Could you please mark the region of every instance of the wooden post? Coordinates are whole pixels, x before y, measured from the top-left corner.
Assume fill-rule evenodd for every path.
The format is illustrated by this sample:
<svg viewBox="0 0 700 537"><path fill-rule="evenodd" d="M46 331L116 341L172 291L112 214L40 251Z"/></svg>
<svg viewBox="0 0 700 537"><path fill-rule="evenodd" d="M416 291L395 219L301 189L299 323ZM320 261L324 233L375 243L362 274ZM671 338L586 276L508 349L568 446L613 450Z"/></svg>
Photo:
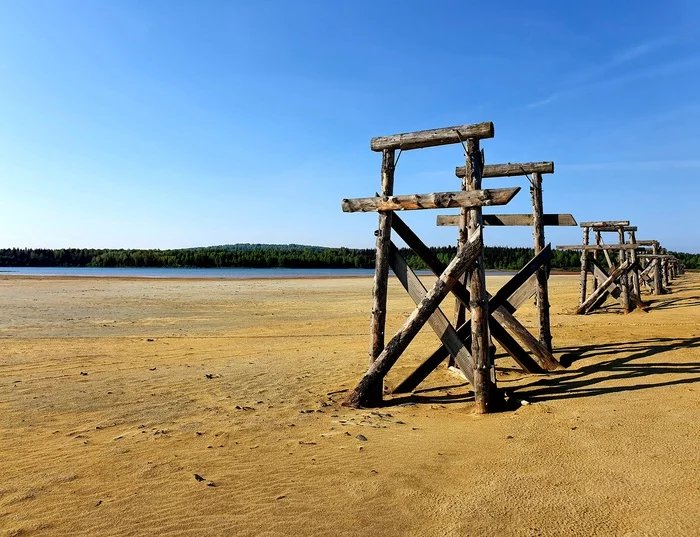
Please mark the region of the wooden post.
<svg viewBox="0 0 700 537"><path fill-rule="evenodd" d="M537 288L536 299L539 317L539 341L551 352L552 350L550 320L550 307L548 295L548 281L550 266L549 262L537 270ZM532 176L531 196L533 208L533 223L534 251L536 255L544 249L545 243L543 213L542 184L542 174L536 171Z"/></svg>
<svg viewBox="0 0 700 537"><path fill-rule="evenodd" d="M595 230L595 244L599 247L601 244L601 233L599 230ZM597 290L600 284L600 282L596 274L594 273L593 287L593 291ZM598 251L593 251L593 257L594 261L598 262Z"/></svg>
<svg viewBox="0 0 700 537"><path fill-rule="evenodd" d="M488 297L486 292L484 259L482 251L476 259L476 263L469 267L467 279L469 283L472 340L471 345L471 352L474 363L474 384L476 405L475 412L479 414L485 414L491 411L492 392L495 388L495 371L489 350L488 303ZM466 161L466 181L467 190L481 190L483 161L478 138L468 138L466 145L467 150ZM475 207L469 211L469 215L460 218L467 218L468 240L483 243L482 207Z"/></svg>
<svg viewBox="0 0 700 537"><path fill-rule="evenodd" d="M581 262L580 285L580 306L582 306L586 300L587 274L588 259L587 258L587 250L583 249L581 253ZM587 226L583 226L583 238L582 243L584 246L588 245L589 239L589 232L590 228Z"/></svg>
<svg viewBox="0 0 700 537"><path fill-rule="evenodd" d="M638 307L642 307L641 290L639 276L640 267L637 263L637 254L635 249L629 251L630 259L631 263L634 265L631 271L633 292L636 297L636 303ZM635 245L636 243L636 235L635 231L629 231L629 243Z"/></svg>
<svg viewBox="0 0 700 537"><path fill-rule="evenodd" d="M457 244L459 248L468 242L468 231L469 209L465 208L460 209L458 228L458 239ZM455 299L454 322L454 326L458 327L463 325L466 320L466 306L457 296ZM461 179L461 191L467 191L469 179L466 174ZM466 286L467 282L467 272L460 277L460 283ZM455 366L455 359L451 355L448 362L448 367ZM468 166L468 155L465 155L466 163Z"/></svg>
<svg viewBox="0 0 700 537"><path fill-rule="evenodd" d="M371 335L370 358L369 362L371 366L383 351L385 342L385 330L389 265L389 258L391 239L391 221L393 213L389 211L379 213L379 224L376 233L376 250L375 273L373 287L373 306L371 316ZM395 163L395 150L386 148L382 153L381 184L381 196L393 196ZM382 400L383 394L383 382L379 382L373 392L367 394L367 403L374 406L379 404Z"/></svg>
<svg viewBox="0 0 700 537"><path fill-rule="evenodd" d="M668 289L669 285L669 277L668 264L669 260L668 257L664 257L662 261L662 268L663 284L665 289ZM665 255L667 252L666 248L661 248L661 253Z"/></svg>
<svg viewBox="0 0 700 537"><path fill-rule="evenodd" d="M627 275L626 271L621 274L620 279L621 296L624 313L630 313L629 288ZM626 253L624 249L620 249L619 254L619 263L621 267L626 261ZM619 244L623 245L625 243L624 236L624 232L621 226L618 231Z"/></svg>
<svg viewBox="0 0 700 537"><path fill-rule="evenodd" d="M658 257L652 260L654 264L653 274L654 273L653 279L654 285L654 294L658 296L664 293L662 278L661 261ZM655 240L652 245L652 255L660 255L659 247L659 243Z"/></svg>

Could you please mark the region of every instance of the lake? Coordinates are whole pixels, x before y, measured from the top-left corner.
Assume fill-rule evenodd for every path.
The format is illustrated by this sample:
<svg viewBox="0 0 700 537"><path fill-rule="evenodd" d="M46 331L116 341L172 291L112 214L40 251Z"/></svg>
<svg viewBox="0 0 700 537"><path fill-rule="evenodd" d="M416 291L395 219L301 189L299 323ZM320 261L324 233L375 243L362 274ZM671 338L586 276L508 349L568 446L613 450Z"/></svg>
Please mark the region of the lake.
<svg viewBox="0 0 700 537"><path fill-rule="evenodd" d="M282 278L354 277L373 277L374 269L323 269L263 268L101 268L55 267L0 267L0 276L45 276L121 277L158 278L208 278L212 279L223 278L228 279L261 278L269 279ZM487 271L488 276L514 274L514 272L502 271ZM417 271L421 275L430 275L428 271Z"/></svg>

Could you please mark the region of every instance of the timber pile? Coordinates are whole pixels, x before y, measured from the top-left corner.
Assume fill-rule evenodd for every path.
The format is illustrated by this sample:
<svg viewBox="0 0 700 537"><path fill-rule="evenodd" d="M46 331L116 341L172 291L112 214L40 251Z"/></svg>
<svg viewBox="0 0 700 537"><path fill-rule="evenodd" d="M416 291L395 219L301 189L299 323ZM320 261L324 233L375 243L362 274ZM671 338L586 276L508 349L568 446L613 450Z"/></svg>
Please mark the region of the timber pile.
<svg viewBox="0 0 700 537"><path fill-rule="evenodd" d="M609 296L614 298L622 307L625 314L637 308L644 309L647 304L641 299L642 287L659 296L668 292L669 281L682 274L682 264L655 240L636 240L637 226L631 226L628 220L613 221L584 222L579 225L583 228L583 239L581 245L556 246L560 250L581 250L580 294L579 305L575 313L582 314L589 313L601 307ZM618 244L605 244L602 233L616 233ZM593 273L593 289L587 294L588 273ZM599 254L602 253L607 264L607 269L600 263ZM595 233L595 244L589 244L591 231ZM611 258L611 252L618 252L617 259Z"/></svg>
<svg viewBox="0 0 700 537"><path fill-rule="evenodd" d="M383 379L422 327L428 323L443 344L395 389L394 393L411 392L449 356L465 375L474 390L477 413L489 413L497 406L494 358L490 341L492 336L527 373L545 373L560 366L552 354L547 283L552 249L544 240L544 225L577 225L572 215L544 214L542 204L542 174L553 173L553 162L484 165L480 140L494 137L494 125L489 122L373 138L370 149L382 152L381 193L374 197L341 200L344 212L378 212L379 218L376 240L376 260L371 318L370 367L345 402L352 407L379 406L383 401ZM457 168L456 174L461 180L460 191L424 194L394 195L394 178L398 152L461 142L465 150L465 166ZM483 227L523 225L534 227L536 256L492 297L486 290L483 254ZM438 217L438 225L458 225L458 252L446 267L395 212L449 207L461 208L458 216ZM518 176L532 174L531 185L533 213L518 215L482 215L482 206L506 205L521 188L482 189L482 178ZM417 306L399 331L385 344L385 330L388 276L390 267ZM439 278L430 290L426 289L410 268L390 238L393 230ZM532 335L514 316L518 306L536 294L539 313L539 339ZM454 323L440 310L439 304L451 292L456 298Z"/></svg>

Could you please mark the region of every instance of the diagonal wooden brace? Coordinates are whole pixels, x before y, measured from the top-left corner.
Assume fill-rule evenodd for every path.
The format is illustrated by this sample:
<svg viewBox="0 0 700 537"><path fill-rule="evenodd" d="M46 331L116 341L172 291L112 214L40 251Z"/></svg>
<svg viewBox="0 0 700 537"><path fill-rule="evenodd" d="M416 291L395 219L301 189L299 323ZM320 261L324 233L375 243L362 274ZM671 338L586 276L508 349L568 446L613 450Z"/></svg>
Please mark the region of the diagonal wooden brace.
<svg viewBox="0 0 700 537"><path fill-rule="evenodd" d="M579 307L576 312L578 314L588 313L598 303L602 296L609 292L608 289L610 285L615 282L629 269L630 265L629 261L625 261L622 265L618 267L601 283L600 287L593 292Z"/></svg>
<svg viewBox="0 0 700 537"><path fill-rule="evenodd" d="M344 404L356 408L371 403L370 395L380 384L388 372L453 287L458 283L458 278L478 257L481 253L483 248L480 233L459 249L456 256L445 269L428 293L423 298L398 332L387 344L381 353L372 364L357 386L349 395Z"/></svg>
<svg viewBox="0 0 700 537"><path fill-rule="evenodd" d="M473 386L473 360L455 329L441 310L437 308L429 318L428 323L445 346L469 381ZM393 272L416 304L420 303L427 294L427 290L399 252L398 248L392 242L390 246L390 253L389 262Z"/></svg>

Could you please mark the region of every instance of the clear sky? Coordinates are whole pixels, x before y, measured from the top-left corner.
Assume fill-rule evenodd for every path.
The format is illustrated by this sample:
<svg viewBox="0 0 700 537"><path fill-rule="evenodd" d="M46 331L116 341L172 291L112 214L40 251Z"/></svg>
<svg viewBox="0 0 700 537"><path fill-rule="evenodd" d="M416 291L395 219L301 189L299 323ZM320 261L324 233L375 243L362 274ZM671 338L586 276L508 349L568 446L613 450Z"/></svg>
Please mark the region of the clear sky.
<svg viewBox="0 0 700 537"><path fill-rule="evenodd" d="M340 207L341 198L371 196L378 188L381 156L368 148L372 136L493 120L497 136L483 142L487 163L554 160L556 173L544 181L544 211L571 213L579 220L628 219L639 228L638 239L657 238L669 249L700 253L700 2L692 0L644 1L345 1L68 1L0 0L0 247L141 247L170 248L242 242L293 243L373 247L376 214L344 214ZM464 163L460 145L404 152L397 168L395 194L459 190L453 167ZM434 227L436 211L416 211L403 216L426 242L437 246L456 242L456 229ZM523 190L508 206L487 212L530 212L528 184L525 178L486 179L484 187L523 186ZM487 245L532 245L530 228L490 229L486 233ZM554 244L580 242L580 228L547 228L547 238Z"/></svg>

